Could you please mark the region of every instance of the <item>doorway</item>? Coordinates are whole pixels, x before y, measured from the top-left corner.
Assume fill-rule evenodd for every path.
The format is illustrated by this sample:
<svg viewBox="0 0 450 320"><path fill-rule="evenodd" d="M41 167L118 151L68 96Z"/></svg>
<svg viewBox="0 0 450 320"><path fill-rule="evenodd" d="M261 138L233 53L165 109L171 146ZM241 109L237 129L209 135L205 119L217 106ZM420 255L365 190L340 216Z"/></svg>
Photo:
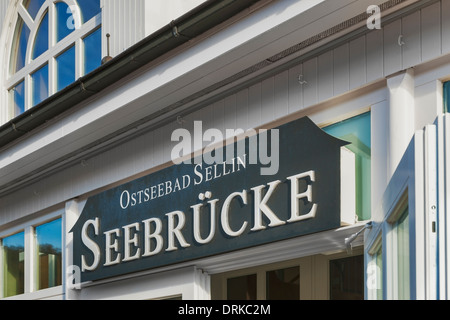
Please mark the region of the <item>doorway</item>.
<svg viewBox="0 0 450 320"><path fill-rule="evenodd" d="M277 263L218 274L211 277L211 292L213 300L364 300L364 262L362 250L356 250L350 255L345 252L329 255L321 254Z"/></svg>

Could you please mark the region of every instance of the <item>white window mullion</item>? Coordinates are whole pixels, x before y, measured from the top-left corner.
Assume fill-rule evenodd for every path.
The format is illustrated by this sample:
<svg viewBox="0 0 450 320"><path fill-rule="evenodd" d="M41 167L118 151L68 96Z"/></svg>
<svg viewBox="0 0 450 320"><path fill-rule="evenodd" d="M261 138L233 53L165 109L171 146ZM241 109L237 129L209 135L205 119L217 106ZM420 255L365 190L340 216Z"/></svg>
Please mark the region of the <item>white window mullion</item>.
<svg viewBox="0 0 450 320"><path fill-rule="evenodd" d="M83 76L83 67L84 63L83 46L83 40L80 38L75 41L75 79L78 79Z"/></svg>
<svg viewBox="0 0 450 320"><path fill-rule="evenodd" d="M25 266L24 281L25 281L24 285L24 289L25 293L29 293L34 292L36 288L35 279L35 258L34 260L35 252L35 246L34 227L30 226L25 229L25 248L24 246L25 258L24 264Z"/></svg>
<svg viewBox="0 0 450 320"><path fill-rule="evenodd" d="M20 16L29 29L32 30L34 27L34 22L32 18L29 14L27 10L23 7L23 3L18 6L18 12Z"/></svg>
<svg viewBox="0 0 450 320"><path fill-rule="evenodd" d="M56 59L51 57L48 63L49 69L49 96L50 96L57 92L57 75L56 70L57 66Z"/></svg>
<svg viewBox="0 0 450 320"><path fill-rule="evenodd" d="M31 108L32 106L32 96L33 92L32 87L32 83L31 74L30 76L29 74L25 76L24 81L24 90L25 94L24 103L24 109L25 111Z"/></svg>
<svg viewBox="0 0 450 320"><path fill-rule="evenodd" d="M49 5L48 15L49 13L49 52L53 52L53 48L56 42L56 10L55 6L52 1ZM49 67L49 96L53 95L56 91L57 87L56 80L56 62L54 56L50 56L48 63Z"/></svg>

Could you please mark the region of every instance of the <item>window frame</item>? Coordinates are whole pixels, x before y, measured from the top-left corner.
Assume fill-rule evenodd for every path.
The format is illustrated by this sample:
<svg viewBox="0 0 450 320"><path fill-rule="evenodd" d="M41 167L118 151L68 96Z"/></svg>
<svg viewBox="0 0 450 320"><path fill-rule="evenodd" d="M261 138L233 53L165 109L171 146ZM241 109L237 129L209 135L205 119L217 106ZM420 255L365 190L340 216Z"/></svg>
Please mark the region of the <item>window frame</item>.
<svg viewBox="0 0 450 320"><path fill-rule="evenodd" d="M385 277L386 273L384 272L385 250L383 247L383 239L381 227L380 229L375 237L375 239L368 249L366 275L367 299L370 300L382 300L386 297L384 295L385 281ZM374 279L377 287L374 288L369 286L373 281ZM378 264L378 260L379 256L381 259L381 268ZM378 283L382 287L378 288ZM381 299L380 298L380 293L381 295Z"/></svg>
<svg viewBox="0 0 450 320"><path fill-rule="evenodd" d="M29 15L21 1L18 3L13 25L17 25L20 16L24 20L24 24L30 29L30 35L27 43L25 63L24 67L13 74L11 72L11 65L15 60L11 56L7 57L8 63L5 76L5 86L8 97L9 106L7 109L7 119L12 119L16 117L13 102L14 88L23 81L25 86L24 93L25 98L24 105L25 112L34 107L32 99L32 84L31 75L36 71L46 64L48 64L49 70L48 96L50 97L58 91L57 85L56 58L72 46L75 46L75 79L82 78L84 61L83 52L83 39L102 26L102 12L100 12L82 25L81 13L79 9L73 12L74 23L77 27L71 33L61 40L57 42L56 35L56 27L54 21L56 21L56 10L55 6L56 2L65 2L69 7L75 5L74 0L46 0L39 10L34 21ZM47 11L49 15L49 37L50 41L48 50L34 60L31 57L34 45L34 41L42 19ZM9 38L7 53L10 55L15 44L14 41L15 31Z"/></svg>
<svg viewBox="0 0 450 320"><path fill-rule="evenodd" d="M65 252L64 248L65 240L65 217L64 210L58 210L37 218L33 219L23 223L19 224L12 228L0 232L0 276L3 277L3 247L2 245L3 239L21 232L24 232L25 236L25 245L24 249L25 257L24 294L8 297L4 297L3 286L0 286L0 300L13 300L22 299L27 300L40 299L59 296L63 297L64 291L65 275L65 267L64 263L65 259ZM39 290L37 290L36 258L37 254L37 250L35 238L35 228L53 221L61 218L61 228L62 262L62 285L50 288Z"/></svg>
<svg viewBox="0 0 450 320"><path fill-rule="evenodd" d="M397 300L400 299L399 294L399 272L398 249L398 224L400 219L404 216L405 210L408 210L407 215L409 226L412 226L410 219L411 219L411 215L409 214L408 197L408 187L403 192L392 211L386 216L387 226L387 234L388 240L391 245L387 247L387 254L389 254L391 263L388 266L390 271L389 273L392 280L388 282L392 285L388 289L391 293L393 299ZM411 228L409 228L408 232L409 250L408 254L409 260L409 292L408 301L411 297L411 262Z"/></svg>

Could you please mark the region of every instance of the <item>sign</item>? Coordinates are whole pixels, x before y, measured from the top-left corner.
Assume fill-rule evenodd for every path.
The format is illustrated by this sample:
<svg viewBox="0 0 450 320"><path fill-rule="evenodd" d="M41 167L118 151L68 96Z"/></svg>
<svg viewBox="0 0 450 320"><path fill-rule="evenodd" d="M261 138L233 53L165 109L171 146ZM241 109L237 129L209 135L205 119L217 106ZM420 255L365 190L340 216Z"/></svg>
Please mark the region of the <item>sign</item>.
<svg viewBox="0 0 450 320"><path fill-rule="evenodd" d="M74 264L81 268L81 282L93 281L224 253L340 227L340 149L347 143L326 134L308 118L303 118L276 128L279 139L279 168L275 175L261 175L261 165L250 161L252 149L250 143L262 139L261 133L252 138L234 142L235 157L220 163L209 164L200 160L180 163L89 198L78 220L72 229ZM270 150L273 141L265 138ZM245 143L245 148L239 148L239 143Z"/></svg>

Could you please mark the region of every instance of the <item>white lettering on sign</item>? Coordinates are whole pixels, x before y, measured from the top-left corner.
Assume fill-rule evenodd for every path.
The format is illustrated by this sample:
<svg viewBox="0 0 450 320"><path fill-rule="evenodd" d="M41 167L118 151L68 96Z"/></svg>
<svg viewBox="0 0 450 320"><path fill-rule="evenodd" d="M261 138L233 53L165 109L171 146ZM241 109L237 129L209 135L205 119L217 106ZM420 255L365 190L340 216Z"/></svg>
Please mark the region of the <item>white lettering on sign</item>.
<svg viewBox="0 0 450 320"><path fill-rule="evenodd" d="M168 180L148 187L137 191L124 190L119 197L119 205L123 210L143 204L159 198L161 198L203 183L207 182L247 169L247 156L245 153L243 156L237 157L222 163L204 167L203 164L197 164L193 170L193 176L189 175L184 175L180 178L176 178L173 180Z"/></svg>
<svg viewBox="0 0 450 320"><path fill-rule="evenodd" d="M92 253L94 257L94 261L91 265L87 265L85 255L82 256L82 272L95 270L98 266L100 261L100 249L96 242L95 242L89 238L87 231L90 225L94 228L94 234L98 236L99 221L99 217L94 220L89 220L84 224L81 232L82 234L81 236L83 244L87 246L87 247Z"/></svg>
<svg viewBox="0 0 450 320"><path fill-rule="evenodd" d="M281 220L268 204L270 199L280 186L282 182L278 180L246 190L231 193L224 201L222 208L218 208L219 199L212 199L213 195L210 191L199 194L199 198L202 202L192 206L193 220L192 226L193 240L196 244L205 245L211 242L216 234L216 213L220 212L220 226L225 234L231 237L237 237L244 233L249 227L249 221L244 221L237 227L231 228L231 214L236 215L240 213L230 211L233 202L239 201L244 205L248 205L249 193L253 193L253 225L248 232L255 232L288 224L315 218L318 205L312 202L313 192L313 184L315 180L315 171L310 171L287 178L290 185L290 197L291 217L286 221ZM163 236L163 220L155 217L114 229L103 232L105 244L104 261L104 266L111 266L119 263L156 255L162 252L166 244L165 252L171 252L176 251L180 248L187 248L191 246L183 234L186 223L186 214L182 211L173 211L165 215L167 230L167 240ZM98 244L88 233L88 229L92 227L94 236L98 236L101 228L99 219L85 221L82 230L82 241L94 258L92 264L88 265L85 255L82 255L82 272L95 270L99 265L102 253ZM204 207L209 207L209 219L210 227L208 232L201 231L202 212ZM131 199L131 194L122 193L121 198L126 197ZM269 222L266 227L263 222L263 215ZM300 190L300 181L307 187ZM309 211L305 213L306 204L311 206ZM304 209L300 209L300 202L304 202ZM138 236L139 232L143 232L142 236ZM123 252L118 249L123 247Z"/></svg>

